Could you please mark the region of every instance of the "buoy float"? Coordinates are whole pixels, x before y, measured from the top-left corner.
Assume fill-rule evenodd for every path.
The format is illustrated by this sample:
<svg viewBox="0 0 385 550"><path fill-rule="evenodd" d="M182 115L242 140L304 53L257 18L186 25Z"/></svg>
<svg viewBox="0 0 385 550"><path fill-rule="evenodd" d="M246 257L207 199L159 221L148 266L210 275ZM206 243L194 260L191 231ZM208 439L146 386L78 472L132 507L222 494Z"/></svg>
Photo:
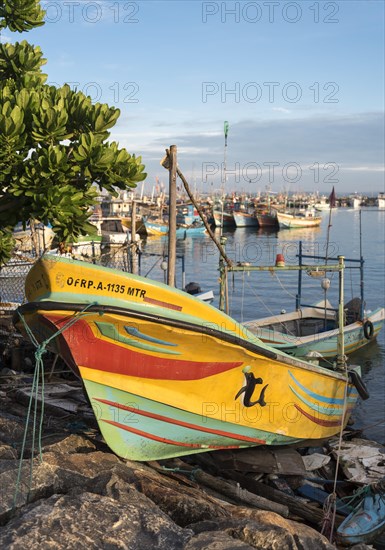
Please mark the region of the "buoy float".
<svg viewBox="0 0 385 550"><path fill-rule="evenodd" d="M276 257L276 261L275 266L278 267L284 267L285 265L285 260L283 254L277 254Z"/></svg>

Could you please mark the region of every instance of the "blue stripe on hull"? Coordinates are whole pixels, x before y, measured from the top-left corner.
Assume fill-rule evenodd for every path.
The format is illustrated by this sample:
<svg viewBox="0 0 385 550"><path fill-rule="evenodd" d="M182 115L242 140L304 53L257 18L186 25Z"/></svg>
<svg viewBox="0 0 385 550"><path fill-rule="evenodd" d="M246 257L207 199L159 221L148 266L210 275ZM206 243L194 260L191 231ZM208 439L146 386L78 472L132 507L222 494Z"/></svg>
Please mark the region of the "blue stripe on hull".
<svg viewBox="0 0 385 550"><path fill-rule="evenodd" d="M310 397L320 402L329 404L330 405L335 405L343 407L344 403L344 398L330 398L316 393L308 389L301 384L289 370L289 374L292 379L299 388ZM358 393L353 389L349 394L348 403L355 403L358 396ZM298 395L291 386L290 385L290 389L297 395ZM301 399L305 402L307 401Z"/></svg>

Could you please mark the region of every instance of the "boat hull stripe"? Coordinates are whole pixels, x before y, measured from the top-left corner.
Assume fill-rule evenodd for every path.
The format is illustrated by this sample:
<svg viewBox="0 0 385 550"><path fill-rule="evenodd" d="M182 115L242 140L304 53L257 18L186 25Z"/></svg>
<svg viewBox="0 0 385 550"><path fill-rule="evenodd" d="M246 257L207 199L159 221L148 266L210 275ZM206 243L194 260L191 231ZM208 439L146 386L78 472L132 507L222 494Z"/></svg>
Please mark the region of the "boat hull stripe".
<svg viewBox="0 0 385 550"><path fill-rule="evenodd" d="M125 326L124 328L128 334L137 338L151 342L167 346L171 346L176 347L176 344L174 343L158 339L159 338L154 338L145 334L141 332L136 328L131 326Z"/></svg>
<svg viewBox="0 0 385 550"><path fill-rule="evenodd" d="M289 386L290 390L294 393L299 400L311 409L319 413L330 416L340 416L341 414L341 408L331 408L325 407L321 405L318 403L312 403L299 394L300 393L294 389L290 384Z"/></svg>
<svg viewBox="0 0 385 550"><path fill-rule="evenodd" d="M92 331L88 323L80 319L76 324L71 327L72 353L77 364L87 364L89 368L105 372L130 376L163 380L193 380L200 379L233 369L242 365L242 361L226 362L203 362L186 360L169 357L163 357L139 352L113 342L97 338ZM65 319L51 315L46 315L46 319L56 327L61 328ZM80 344L85 341L92 342L89 351ZM61 336L65 341L66 331ZM114 357L114 361L111 365L111 357ZM75 340L79 341L75 348Z"/></svg>
<svg viewBox="0 0 385 550"><path fill-rule="evenodd" d="M320 419L306 412L297 404L294 404L295 408L307 418L316 424L327 427L331 427L340 426L341 424L341 419L339 420L333 421ZM345 412L349 413L349 409Z"/></svg>
<svg viewBox="0 0 385 550"><path fill-rule="evenodd" d="M223 446L225 445L211 445L190 443L177 441L157 436L157 435L142 431L119 423L115 421L105 419L101 419L101 421L144 438L160 442L164 444L173 445L181 447L187 447L193 449L211 449L215 450L224 449L238 449L240 445Z"/></svg>
<svg viewBox="0 0 385 550"><path fill-rule="evenodd" d="M344 402L344 398L329 398L316 393L309 390L300 383L289 370L289 375L298 387L305 393L309 396L318 401L325 403L337 405L343 406ZM352 397L348 397L348 402L355 402L357 396L355 392L351 392Z"/></svg>
<svg viewBox="0 0 385 550"><path fill-rule="evenodd" d="M225 431L212 429L182 421L136 408L124 405L111 401L99 398L94 398L94 400L107 405L131 412L143 416L147 417L167 423L172 424L199 431L248 442L251 443L264 445L267 441L257 438L253 438L239 434L235 434Z"/></svg>
<svg viewBox="0 0 385 550"><path fill-rule="evenodd" d="M222 341L236 345L267 358L277 360L279 355L274 351L266 348L232 333L213 328L206 323L198 324L151 314L151 312L140 312L132 309L113 306L91 305L87 311L90 312L107 313L121 315L130 318L130 322L135 319L147 320L156 324L163 324L167 325L171 328L180 328L180 329L214 337ZM37 310L46 312L51 311L60 310L64 312L75 312L82 311L84 304L54 302L46 301L44 302L30 302L20 306L19 311L23 314L33 312ZM291 362L294 359L283 356L279 358L283 363L290 359ZM19 318L15 316L15 323Z"/></svg>
<svg viewBox="0 0 385 550"><path fill-rule="evenodd" d="M129 338L119 332L116 327L111 323L106 323L95 321L95 324L98 328L101 334L113 342L117 342L122 344L140 349L154 353L161 353L176 356L181 355L178 351L167 349L161 348L153 344L141 342L136 339ZM124 327L126 331L127 327Z"/></svg>
<svg viewBox="0 0 385 550"><path fill-rule="evenodd" d="M152 298L144 296L143 300L147 303L158 306L167 308L172 310L181 311L182 307L175 304L172 304L162 301Z"/></svg>

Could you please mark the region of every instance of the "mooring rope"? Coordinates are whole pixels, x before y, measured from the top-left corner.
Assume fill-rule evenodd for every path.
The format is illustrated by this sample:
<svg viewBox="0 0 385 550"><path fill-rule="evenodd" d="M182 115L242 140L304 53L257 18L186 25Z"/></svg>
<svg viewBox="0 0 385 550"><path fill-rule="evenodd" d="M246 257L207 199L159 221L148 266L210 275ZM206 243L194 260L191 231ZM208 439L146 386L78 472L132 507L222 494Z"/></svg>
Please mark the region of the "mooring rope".
<svg viewBox="0 0 385 550"><path fill-rule="evenodd" d="M337 510L337 495L336 490L338 482L337 480L338 474L341 451L344 425L347 407L349 378L347 370L345 367L346 380L344 390L344 401L341 424L337 449L337 454L333 487L333 491L327 498L324 503L324 507L325 519L321 530L321 534L326 534L329 528L329 542L332 542L334 533L335 522Z"/></svg>
<svg viewBox="0 0 385 550"><path fill-rule="evenodd" d="M44 413L44 365L42 357L46 353L48 344L55 338L77 322L91 306L97 305L97 303L91 303L86 305L84 309L75 314L67 323L56 332L40 344L27 324L22 314L18 310L18 314L23 324L25 330L35 348L35 368L30 395L19 461L18 474L17 474L13 506L15 509L17 502L17 498L19 491L21 479L24 454L31 414L33 400L35 396L32 426L31 451L31 456L28 495L32 486L33 468L33 462L35 451L35 442L36 438L39 389L39 381L41 376L41 406L38 435L38 448L40 461L42 462L42 432Z"/></svg>

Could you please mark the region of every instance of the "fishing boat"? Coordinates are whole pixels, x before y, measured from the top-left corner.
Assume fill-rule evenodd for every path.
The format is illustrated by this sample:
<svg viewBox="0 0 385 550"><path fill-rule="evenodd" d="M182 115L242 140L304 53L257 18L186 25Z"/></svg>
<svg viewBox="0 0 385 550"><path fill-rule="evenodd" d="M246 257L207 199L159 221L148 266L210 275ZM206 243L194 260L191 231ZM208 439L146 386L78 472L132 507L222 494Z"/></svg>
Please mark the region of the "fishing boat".
<svg viewBox="0 0 385 550"><path fill-rule="evenodd" d="M96 226L98 235L101 236L101 245L124 244L130 241L130 234L129 229L123 226L121 218L117 217L102 217L97 222L93 222Z"/></svg>
<svg viewBox="0 0 385 550"><path fill-rule="evenodd" d="M177 225L183 224L186 225L191 225L198 222L201 223L201 219L197 210L191 202L186 204L181 204L177 205L176 220Z"/></svg>
<svg viewBox="0 0 385 550"><path fill-rule="evenodd" d="M189 236L203 235L206 233L206 229L203 223L197 221L190 224L178 224L176 228L176 238L185 238ZM167 236L169 232L169 223L157 220L147 219L144 223L146 229L147 235L152 236Z"/></svg>
<svg viewBox="0 0 385 550"><path fill-rule="evenodd" d="M385 529L385 482L380 482L364 488L366 493L362 499L356 507L340 525L337 530L336 537L338 543L348 546L359 544L371 544Z"/></svg>
<svg viewBox="0 0 385 550"><path fill-rule="evenodd" d="M243 323L246 327L263 341L276 348L282 350L286 353L296 357L310 357L315 352L324 358L336 358L338 350L338 337L339 333L337 312L328 301L321 301L312 306L300 308L294 311L251 321ZM363 347L376 338L384 323L385 317L385 309L380 307L360 318L357 305L361 303L358 297L346 303L345 312L344 341L345 353L349 354Z"/></svg>
<svg viewBox="0 0 385 550"><path fill-rule="evenodd" d="M295 357L308 357L315 353L324 358L335 358L338 353L339 321L338 308L333 307L327 298L316 303L308 305L302 303L302 294L303 282L302 271L298 271L298 283L295 310L288 313L284 312L280 314L245 322L244 325L266 343ZM352 298L344 307L343 333L345 354L351 353L361 348L375 339L382 328L385 320L385 310L382 306L367 312L364 307L365 302L363 282L364 278L364 261L361 254L360 260L345 258L347 269L360 269L361 292L360 296ZM330 285L330 280L326 278L326 273L314 267L308 269L308 275L314 278L321 278L321 287L326 293ZM300 240L298 257L300 266L304 259L326 260L326 257L302 254L302 244Z"/></svg>
<svg viewBox="0 0 385 550"><path fill-rule="evenodd" d="M214 294L212 290L206 291L202 291L202 290L199 284L194 282L190 282L185 286L184 291L208 303L212 303L214 299Z"/></svg>
<svg viewBox="0 0 385 550"><path fill-rule="evenodd" d="M124 226L120 217L115 217L91 216L90 221L95 227L95 233L79 236L76 241L69 243L66 248L69 255L76 258L86 258L99 256L103 252L111 247L119 246L123 246L131 241L131 235L127 227ZM54 253L62 254L63 250L53 249ZM135 238L139 243L139 234Z"/></svg>
<svg viewBox="0 0 385 550"><path fill-rule="evenodd" d="M233 216L236 227L258 227L259 225L257 217L255 212L253 212L233 211Z"/></svg>
<svg viewBox="0 0 385 550"><path fill-rule="evenodd" d="M260 228L279 228L277 216L277 210L272 206L271 201L271 196L272 192L270 187L268 187L266 196L264 202L260 202L257 207L256 211L256 215L258 222Z"/></svg>
<svg viewBox="0 0 385 550"><path fill-rule="evenodd" d="M362 201L363 199L361 195L357 195L356 193L350 197L350 205L355 209L357 209L361 207Z"/></svg>
<svg viewBox="0 0 385 550"><path fill-rule="evenodd" d="M32 251L37 254L40 254L49 249L54 239L55 235L51 227L45 225L35 220L31 220L26 224L18 223L13 231L13 237L15 240L15 248L20 252L30 252Z"/></svg>
<svg viewBox="0 0 385 550"><path fill-rule="evenodd" d="M279 226L277 216L277 212L273 209L269 210L257 210L256 215L257 220L260 228L278 228Z"/></svg>
<svg viewBox="0 0 385 550"><path fill-rule="evenodd" d="M233 449L263 445L284 445L318 441L338 433L346 423L358 399L358 391L353 382L359 374L359 367L337 370L294 358L264 343L245 327L218 309L182 291L152 280L109 268L48 254L42 256L31 268L25 283L27 302L18 308L13 321L20 331L29 335L62 358L83 381L104 439L113 452L126 459L146 461L223 449Z"/></svg>
<svg viewBox="0 0 385 550"><path fill-rule="evenodd" d="M135 218L136 232L138 234L142 236L146 236L146 231L145 229L144 222L147 216L142 214L136 214ZM126 228L127 228L129 232L131 232L132 224L132 217L127 217L121 216L122 225Z"/></svg>
<svg viewBox="0 0 385 550"><path fill-rule="evenodd" d="M215 227L224 227L228 228L231 227L235 227L235 222L234 218L233 213L232 211L225 211L220 209L214 208L213 211L213 219Z"/></svg>
<svg viewBox="0 0 385 550"><path fill-rule="evenodd" d="M326 201L326 197L321 197L321 199L317 202L315 202L313 206L314 208L317 212L321 212L330 211L330 209L335 210L337 210L337 206L336 205L332 206Z"/></svg>
<svg viewBox="0 0 385 550"><path fill-rule="evenodd" d="M317 227L321 224L322 220L322 216L317 216L312 209L303 212L293 213L285 212L281 212L277 211L277 218L279 226L282 229L307 228Z"/></svg>
<svg viewBox="0 0 385 550"><path fill-rule="evenodd" d="M202 235L206 233L206 229L205 226L196 210L192 204L188 204L184 205L178 205L176 212L176 238L185 238L188 236ZM167 236L169 233L169 224L167 216L163 216L163 209L161 208L161 213L159 216L149 217L144 220L144 225L147 235L152 236Z"/></svg>

